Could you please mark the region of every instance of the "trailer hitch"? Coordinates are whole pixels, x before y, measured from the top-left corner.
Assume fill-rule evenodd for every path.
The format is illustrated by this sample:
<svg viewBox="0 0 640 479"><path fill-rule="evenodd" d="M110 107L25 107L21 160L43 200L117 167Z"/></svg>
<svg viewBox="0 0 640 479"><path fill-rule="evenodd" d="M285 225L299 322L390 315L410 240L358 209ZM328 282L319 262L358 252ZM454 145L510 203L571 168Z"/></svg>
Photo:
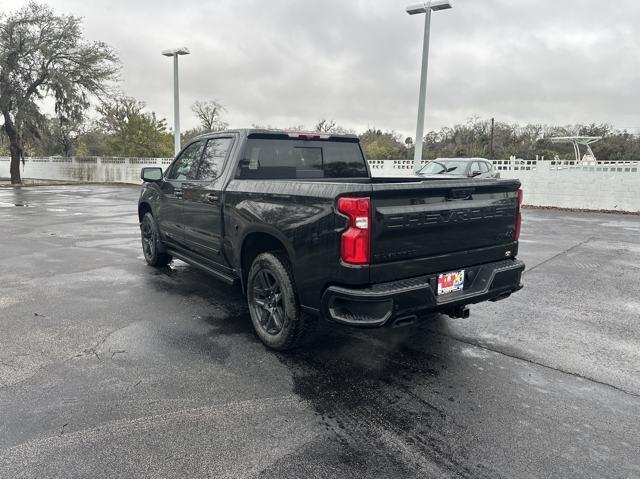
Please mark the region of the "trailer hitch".
<svg viewBox="0 0 640 479"><path fill-rule="evenodd" d="M445 314L449 316L451 318L460 318L465 319L469 317L470 315L470 310L468 306L464 305L465 306L458 306L450 310L446 311L445 310Z"/></svg>

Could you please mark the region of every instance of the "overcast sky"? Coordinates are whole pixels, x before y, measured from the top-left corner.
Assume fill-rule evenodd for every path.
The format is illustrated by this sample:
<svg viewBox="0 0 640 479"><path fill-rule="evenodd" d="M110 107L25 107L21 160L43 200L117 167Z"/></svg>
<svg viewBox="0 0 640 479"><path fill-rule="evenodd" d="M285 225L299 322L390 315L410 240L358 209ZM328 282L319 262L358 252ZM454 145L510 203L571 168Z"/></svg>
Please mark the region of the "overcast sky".
<svg viewBox="0 0 640 479"><path fill-rule="evenodd" d="M195 100L218 99L229 109L225 119L234 127L256 124L284 127L301 124L310 127L320 118L331 118L343 126L360 131L370 127L395 130L413 137L415 130L422 36L423 16L408 16L403 9L412 0L128 0L51 0L54 11L83 17L86 37L107 42L117 50L122 61L121 90L147 103L149 109L172 122L172 61L159 53L166 48L187 45L192 54L180 59L181 104L183 129L197 125L189 107ZM619 128L640 131L640 0L451 0L455 8L433 14L427 98L426 128L431 129L463 122L474 115L503 121L555 123L608 122ZM0 0L2 11L15 9L27 1Z"/></svg>

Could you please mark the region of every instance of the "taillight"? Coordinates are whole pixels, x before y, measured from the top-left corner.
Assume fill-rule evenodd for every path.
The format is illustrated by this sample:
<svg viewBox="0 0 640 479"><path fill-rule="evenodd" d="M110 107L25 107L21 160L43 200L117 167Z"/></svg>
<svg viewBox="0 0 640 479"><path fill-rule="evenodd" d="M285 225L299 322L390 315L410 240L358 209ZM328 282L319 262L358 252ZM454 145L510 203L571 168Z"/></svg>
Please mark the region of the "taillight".
<svg viewBox="0 0 640 479"><path fill-rule="evenodd" d="M356 265L368 264L370 261L370 198L359 198L343 197L338 199L337 209L341 213L349 217L349 228L342 234L341 243L341 258L343 262Z"/></svg>
<svg viewBox="0 0 640 479"><path fill-rule="evenodd" d="M521 212L523 199L523 190L519 189L517 193L517 199L518 203L517 208L516 224L515 231L514 240L517 241L519 240L521 232L522 214Z"/></svg>

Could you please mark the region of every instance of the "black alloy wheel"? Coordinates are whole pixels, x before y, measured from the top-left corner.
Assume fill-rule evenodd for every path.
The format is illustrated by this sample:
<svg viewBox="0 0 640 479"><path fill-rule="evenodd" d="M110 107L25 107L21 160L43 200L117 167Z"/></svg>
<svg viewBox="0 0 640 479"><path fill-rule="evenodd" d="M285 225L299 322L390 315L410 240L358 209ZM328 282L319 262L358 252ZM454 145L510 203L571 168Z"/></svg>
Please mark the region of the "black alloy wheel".
<svg viewBox="0 0 640 479"><path fill-rule="evenodd" d="M251 302L250 307L253 309L254 317L258 318L258 325L264 333L271 335L277 335L282 331L286 317L283 299L282 287L276 275L267 268L263 266L257 273L254 279L251 294Z"/></svg>
<svg viewBox="0 0 640 479"><path fill-rule="evenodd" d="M141 230L141 238L144 257L148 264L155 267L163 267L167 265L171 262L172 256L166 252L162 252L159 248L159 238L158 227L152 214L147 212L144 216L140 226Z"/></svg>
<svg viewBox="0 0 640 479"><path fill-rule="evenodd" d="M286 253L282 251L272 251L262 253L255 257L247 276L247 301L252 322L256 333L260 340L269 348L280 351L292 349L308 342L314 335L318 318L303 312L299 304L291 263Z"/></svg>
<svg viewBox="0 0 640 479"><path fill-rule="evenodd" d="M156 237L155 230L153 226L152 222L149 216L145 215L142 222L141 229L141 235L143 251L145 258L148 262L152 261L155 256L156 250Z"/></svg>

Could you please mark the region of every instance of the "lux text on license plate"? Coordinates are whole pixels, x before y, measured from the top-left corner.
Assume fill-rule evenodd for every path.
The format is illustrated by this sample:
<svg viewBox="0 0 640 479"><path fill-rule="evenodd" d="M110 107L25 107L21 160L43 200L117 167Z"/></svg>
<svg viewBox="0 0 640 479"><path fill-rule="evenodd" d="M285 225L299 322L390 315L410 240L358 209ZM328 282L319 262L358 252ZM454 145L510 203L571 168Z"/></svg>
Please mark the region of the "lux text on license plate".
<svg viewBox="0 0 640 479"><path fill-rule="evenodd" d="M460 270L462 271L458 271L440 274L438 278L437 294L440 295L462 290L464 286L464 270Z"/></svg>

